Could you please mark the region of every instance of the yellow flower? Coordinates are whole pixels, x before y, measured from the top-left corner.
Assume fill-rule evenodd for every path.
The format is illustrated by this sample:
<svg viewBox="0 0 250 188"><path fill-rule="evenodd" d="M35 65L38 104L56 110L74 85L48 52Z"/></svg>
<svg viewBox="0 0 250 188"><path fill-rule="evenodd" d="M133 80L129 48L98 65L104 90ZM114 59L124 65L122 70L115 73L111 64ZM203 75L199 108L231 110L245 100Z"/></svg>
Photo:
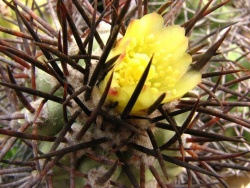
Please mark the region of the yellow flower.
<svg viewBox="0 0 250 188"><path fill-rule="evenodd" d="M107 98L112 101L119 101L118 109L121 113L129 100L141 76L152 56L153 56L152 64L144 86L131 112L132 113L136 113L142 110L147 110L161 94L166 93L166 96L162 103L165 103L181 97L187 92L194 88L201 81L201 74L196 71L188 71L193 58L188 54L186 52L188 45L188 39L185 35L185 30L181 27L176 25L164 27L164 21L161 15L156 13L152 13L142 17L140 20L136 19L131 22L128 27L125 36L117 42L116 46L111 51L108 58L109 59L119 54L121 54L115 63L112 84ZM109 73L100 85L101 91L103 91L109 78L111 73Z"/></svg>

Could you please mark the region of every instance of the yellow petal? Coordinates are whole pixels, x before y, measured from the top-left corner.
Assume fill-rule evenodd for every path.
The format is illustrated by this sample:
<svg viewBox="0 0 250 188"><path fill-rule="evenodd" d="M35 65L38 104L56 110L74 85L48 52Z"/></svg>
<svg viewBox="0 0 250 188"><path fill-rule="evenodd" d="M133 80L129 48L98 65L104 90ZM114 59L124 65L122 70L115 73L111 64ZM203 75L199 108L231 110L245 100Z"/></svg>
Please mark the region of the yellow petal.
<svg viewBox="0 0 250 188"><path fill-rule="evenodd" d="M118 111L122 112L122 111L126 105L131 96L131 92L124 90L124 88L118 87L114 87L116 88L111 88L109 91L108 99L111 101L116 102L117 100L118 104Z"/></svg>
<svg viewBox="0 0 250 188"><path fill-rule="evenodd" d="M117 110L121 112L122 112L124 108L128 102L133 93L136 86L137 85L129 85L129 86L113 88L110 91L110 95L112 91L114 93L107 98L112 101L116 101L120 102L118 104ZM155 96L150 89L145 87L141 93L140 96L136 102L131 112L136 112L147 109L150 105L152 105L156 98L156 94Z"/></svg>
<svg viewBox="0 0 250 188"><path fill-rule="evenodd" d="M184 73L188 70L189 67L192 62L192 58L189 54L185 53L181 54L177 54L172 56L173 57L171 66L173 70L174 71L178 71L179 73L179 75L175 75L176 80L177 79L181 79L179 78L182 77Z"/></svg>
<svg viewBox="0 0 250 188"><path fill-rule="evenodd" d="M159 96L160 94L157 90L153 89L152 88L148 86L144 86L143 90L141 91L140 95L135 104L131 112L133 113L136 112L143 110L147 110L155 101Z"/></svg>
<svg viewBox="0 0 250 188"><path fill-rule="evenodd" d="M158 40L161 41L161 46L160 44L159 48L164 48L166 51L166 53L184 53L186 50L188 46L188 39L185 35L185 29L177 25L172 25L174 26L169 26L165 28L160 32L158 36Z"/></svg>
<svg viewBox="0 0 250 188"><path fill-rule="evenodd" d="M129 25L126 32L125 37L133 37L138 38L145 37L151 33L157 32L163 28L164 24L164 20L161 15L158 14L154 12L154 13L149 14L144 16L139 20L133 20Z"/></svg>
<svg viewBox="0 0 250 188"><path fill-rule="evenodd" d="M168 88L167 92L168 91L172 91L171 93L167 94L163 102L168 102L173 100L176 99L180 98L189 91L196 87L200 82L201 80L201 73L196 71L189 71L185 74L184 74L182 78L176 83L175 87L171 88Z"/></svg>

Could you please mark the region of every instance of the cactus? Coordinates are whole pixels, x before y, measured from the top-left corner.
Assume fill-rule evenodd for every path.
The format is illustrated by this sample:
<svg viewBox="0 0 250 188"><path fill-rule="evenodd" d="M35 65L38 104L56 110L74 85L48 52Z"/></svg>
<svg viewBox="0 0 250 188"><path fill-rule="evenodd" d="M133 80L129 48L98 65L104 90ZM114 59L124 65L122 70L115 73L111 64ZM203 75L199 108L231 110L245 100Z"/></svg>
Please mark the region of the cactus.
<svg viewBox="0 0 250 188"><path fill-rule="evenodd" d="M248 84L249 73L248 40L237 40L240 36L245 35L245 21L240 27L232 24L244 17L234 2L224 1L198 1L192 4L192 0L184 1L117 1L55 1L49 0L39 5L34 1L30 1L26 4L18 0L9 1L3 0L4 5L12 10L11 20L16 25L10 29L1 22L0 56L1 90L1 106L0 123L1 143L0 147L1 187L90 187L94 188L129 187L155 188L160 187L230 187L231 183L228 179L249 170L248 160L249 120L249 97ZM228 23L228 17L236 19ZM227 9L231 14L226 14Z"/></svg>

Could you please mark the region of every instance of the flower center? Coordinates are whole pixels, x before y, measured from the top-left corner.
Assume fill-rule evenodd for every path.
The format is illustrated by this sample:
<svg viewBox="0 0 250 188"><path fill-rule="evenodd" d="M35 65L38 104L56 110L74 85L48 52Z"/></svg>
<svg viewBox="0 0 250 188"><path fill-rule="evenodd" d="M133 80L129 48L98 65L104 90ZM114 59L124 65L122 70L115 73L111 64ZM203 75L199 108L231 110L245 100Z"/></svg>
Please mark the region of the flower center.
<svg viewBox="0 0 250 188"><path fill-rule="evenodd" d="M151 65L150 70L145 83L146 86L150 86L152 89L157 91L162 90L167 86L169 87L173 87L180 76L179 70L173 70L171 63L172 55L168 53L164 49L160 48L162 43L158 40L157 40L154 34L152 34L140 40L136 38L130 38L126 47L126 51L124 56L121 62L115 66L114 78L117 82L118 87L122 87L130 85L136 85L140 79L143 73L153 54L154 54L153 61Z"/></svg>

